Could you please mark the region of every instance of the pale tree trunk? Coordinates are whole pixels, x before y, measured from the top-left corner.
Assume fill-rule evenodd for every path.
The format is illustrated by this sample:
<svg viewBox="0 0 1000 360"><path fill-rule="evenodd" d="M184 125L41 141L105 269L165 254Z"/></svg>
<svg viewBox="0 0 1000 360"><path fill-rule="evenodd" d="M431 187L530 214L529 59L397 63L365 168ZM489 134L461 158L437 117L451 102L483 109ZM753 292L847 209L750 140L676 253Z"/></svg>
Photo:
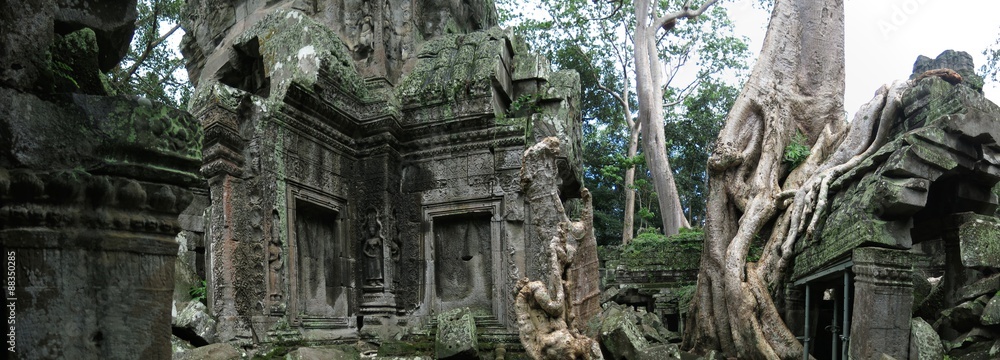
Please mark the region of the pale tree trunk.
<svg viewBox="0 0 1000 360"><path fill-rule="evenodd" d="M626 170L624 182L625 199L624 214L623 239L622 244L626 245L633 239L634 233L634 224L635 204L636 190L634 189L636 168L633 164ZM637 154L640 129L638 125L632 118L627 101L624 105L626 115L625 120L630 132L627 154L628 159L633 159ZM625 94L628 94L626 86Z"/></svg>
<svg viewBox="0 0 1000 360"><path fill-rule="evenodd" d="M843 118L844 56L844 23L843 0L776 0L763 47L750 77L729 114L708 164L709 180L706 233L697 288L691 303L684 346L697 351L720 350L726 355L746 359L801 359L802 347L780 317L774 301L784 290L785 272L793 254L793 242L809 238L817 219L822 217L826 206L829 181L853 166L884 143L886 123L897 112L902 85L881 89L874 99L860 111L849 129ZM783 161L783 151L797 132L804 134L812 151L806 162L791 171ZM760 261L752 264L746 261L751 243L756 235L767 239Z"/></svg>
<svg viewBox="0 0 1000 360"><path fill-rule="evenodd" d="M660 59L656 45L658 29L663 28L668 24L679 19L696 17L715 2L715 0L706 1L702 6L696 9L690 9L690 1L684 5L682 10L661 16L657 16L650 0L639 0L635 2L636 28L634 44L636 75L636 85L639 109L638 118L640 125L644 131L642 145L648 167L651 173L656 192L665 236L676 234L681 227L690 227L683 213L673 175L666 152L663 105L664 67Z"/></svg>
<svg viewBox="0 0 1000 360"><path fill-rule="evenodd" d="M629 130L629 140L627 152L627 158L632 159L637 155L640 127L633 119L628 101L629 93L629 85L627 68L623 65L623 88L621 94L615 92L608 88L599 85L600 88L614 97L623 107L624 119ZM625 200L624 212L622 245L626 245L633 239L634 229L634 220L636 193L634 189L635 177L635 165L630 165L625 172L624 184Z"/></svg>

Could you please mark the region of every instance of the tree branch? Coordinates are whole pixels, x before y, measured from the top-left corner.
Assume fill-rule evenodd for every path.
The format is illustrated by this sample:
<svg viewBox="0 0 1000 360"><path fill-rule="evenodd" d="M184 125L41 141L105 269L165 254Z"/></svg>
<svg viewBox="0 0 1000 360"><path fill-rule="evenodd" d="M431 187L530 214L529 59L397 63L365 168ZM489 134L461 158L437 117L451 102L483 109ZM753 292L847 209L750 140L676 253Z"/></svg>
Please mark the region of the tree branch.
<svg viewBox="0 0 1000 360"><path fill-rule="evenodd" d="M616 99L618 102L624 106L626 106L626 102L625 101L621 96L620 94L605 86L601 84L597 84L598 89L599 89L607 93Z"/></svg>
<svg viewBox="0 0 1000 360"><path fill-rule="evenodd" d="M651 24L653 28L663 27L668 21L686 18L693 18L700 15L709 7L717 2L717 0L708 0L697 9L692 11L690 7L692 1L688 0L680 11L673 12L657 18Z"/></svg>
<svg viewBox="0 0 1000 360"><path fill-rule="evenodd" d="M124 79L128 79L132 77L141 65L152 53L157 46L162 43L181 27L180 23L178 22L165 34L151 42L146 44L146 46L142 54L137 58L129 69Z"/></svg>
<svg viewBox="0 0 1000 360"><path fill-rule="evenodd" d="M696 88L696 84L700 84L703 80L699 78L690 83L683 89L681 91L679 96L674 101L669 103L665 103L663 106L665 109L679 104L685 100L692 93L694 88Z"/></svg>
<svg viewBox="0 0 1000 360"><path fill-rule="evenodd" d="M593 18L587 19L590 21L603 21L608 19L615 15L617 12L621 10L624 4L624 0L612 0L612 2L616 3L616 7L606 16L601 18Z"/></svg>

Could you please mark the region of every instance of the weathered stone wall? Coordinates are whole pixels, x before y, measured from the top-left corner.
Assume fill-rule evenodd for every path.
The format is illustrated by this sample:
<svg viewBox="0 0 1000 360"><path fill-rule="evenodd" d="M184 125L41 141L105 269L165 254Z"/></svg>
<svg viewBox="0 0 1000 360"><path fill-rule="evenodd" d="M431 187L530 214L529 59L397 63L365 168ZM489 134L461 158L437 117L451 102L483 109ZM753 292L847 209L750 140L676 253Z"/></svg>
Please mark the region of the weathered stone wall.
<svg viewBox="0 0 1000 360"><path fill-rule="evenodd" d="M247 0L234 1L198 0L188 3L184 16L186 20L184 26L190 36L186 36L181 49L187 59L192 81L197 84L201 79L200 73L207 70L211 74L228 55L227 50L233 46L234 36L255 23L269 12L281 9L294 10L314 20L336 34L342 41L361 74L366 78L380 78L395 84L416 65L419 50L424 42L446 34L464 34L488 29L497 25L496 11L493 2L484 0L466 1L442 0L289 0L281 1Z"/></svg>
<svg viewBox="0 0 1000 360"><path fill-rule="evenodd" d="M997 197L991 192L1000 179L1000 107L984 98L981 92L982 80L975 74L970 55L947 50L936 59L921 57L914 66L914 75L898 100L900 109L888 130L890 141L862 162L830 183L832 198L829 213L822 222L814 239L797 242L793 279L804 284L825 276L840 274L827 271L832 267L853 273L853 299L850 329L850 357L855 358L874 358L883 353L898 358L906 357L910 350L905 344L911 330L909 315L914 314L924 317L950 346L943 348L955 356L963 354L972 338L956 333L943 310L968 305L962 303L973 299L957 295L999 267L995 260L996 222ZM932 288L928 278L941 279ZM950 70L931 71L944 67ZM935 254L932 249L945 250Z"/></svg>
<svg viewBox="0 0 1000 360"><path fill-rule="evenodd" d="M6 2L0 6L0 64L0 195L0 241L13 281L6 286L7 309L13 314L13 342L5 346L6 358L134 358L167 359L171 357L171 302L178 245L174 238L183 230L198 230L189 222L177 217L206 192L197 170L201 163L202 128L187 113L130 97L109 97L100 80L99 71L110 69L121 59L127 49L135 18L135 3L42 1L38 2Z"/></svg>
<svg viewBox="0 0 1000 360"><path fill-rule="evenodd" d="M207 242L210 311L219 318L219 336L222 341L253 343L293 340L342 341L371 336L387 337L429 324L438 313L469 306L478 320L513 329L514 285L519 278L543 266L532 252L537 240L525 234L525 223L531 220L519 182L522 152L537 136L558 136L569 148L557 170L566 200L579 195L580 179L579 77L572 73L549 73L547 62L529 63L524 43L496 28L491 2L452 3L296 2L241 2L234 5L205 1L188 4L185 49L190 75L198 82L191 108L205 129L203 174L210 179L212 201ZM596 251L575 276L595 283L581 299L589 301L581 307L596 306ZM515 115L508 107L522 95L538 103ZM541 68L529 76L514 76L514 70L530 66ZM368 16L375 27L369 38Z"/></svg>

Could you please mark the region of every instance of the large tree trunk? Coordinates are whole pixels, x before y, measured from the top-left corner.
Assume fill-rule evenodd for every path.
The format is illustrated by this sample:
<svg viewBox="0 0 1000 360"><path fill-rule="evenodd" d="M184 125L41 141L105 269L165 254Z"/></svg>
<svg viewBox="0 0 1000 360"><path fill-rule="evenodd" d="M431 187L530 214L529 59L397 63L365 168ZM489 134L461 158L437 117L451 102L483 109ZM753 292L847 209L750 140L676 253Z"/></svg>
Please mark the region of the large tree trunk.
<svg viewBox="0 0 1000 360"><path fill-rule="evenodd" d="M689 226L681 207L673 175L666 152L664 127L663 96L664 75L663 66L658 54L656 32L668 21L675 21L679 18L698 16L715 1L708 1L700 10L690 11L686 8L679 12L660 17L650 17L651 5L649 0L639 0L635 2L636 26L634 46L636 74L636 85L639 111L638 119L644 132L642 144L648 168L651 173L659 205L664 235L678 234L679 228Z"/></svg>
<svg viewBox="0 0 1000 360"><path fill-rule="evenodd" d="M873 134L883 116L894 111L899 88L883 89L872 102L860 112L849 132L843 117L844 55L843 49L844 27L843 0L776 0L763 48L751 76L729 114L708 164L709 186L705 243L697 288L692 300L684 346L699 351L714 349L742 359L801 359L802 346L780 318L774 299L784 291L785 270L792 255L792 244L811 230L810 216L823 212L828 181L879 145L883 134ZM783 159L783 151L798 131L804 134L812 151L806 162L791 171ZM751 242L757 236L768 239L759 263L746 263Z"/></svg>
<svg viewBox="0 0 1000 360"><path fill-rule="evenodd" d="M635 185L635 173L636 169L635 165L630 165L626 171L624 182L625 199L624 214L623 239L622 244L626 245L634 238L634 220L636 192ZM633 159L637 154L640 128L631 117L629 113L629 108L626 104L626 116L627 124L630 130L630 134L627 153L628 159Z"/></svg>
<svg viewBox="0 0 1000 360"><path fill-rule="evenodd" d="M636 191L634 188L636 166L630 165L626 171L624 181L625 202L624 207L623 236L622 245L626 245L634 238L634 225L635 203ZM638 127L632 117L627 99L629 94L627 81L626 82L623 93L623 99L624 115L629 131L629 140L627 152L627 159L632 159L637 155L640 127ZM627 80L627 74L625 78Z"/></svg>

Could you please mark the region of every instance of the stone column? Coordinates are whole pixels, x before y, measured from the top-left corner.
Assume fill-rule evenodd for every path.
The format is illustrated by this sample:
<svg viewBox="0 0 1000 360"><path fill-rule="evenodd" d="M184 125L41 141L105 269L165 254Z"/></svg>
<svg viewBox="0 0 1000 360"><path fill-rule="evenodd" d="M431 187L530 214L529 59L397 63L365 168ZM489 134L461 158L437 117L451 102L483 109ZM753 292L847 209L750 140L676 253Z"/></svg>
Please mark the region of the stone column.
<svg viewBox="0 0 1000 360"><path fill-rule="evenodd" d="M913 300L912 283L912 265L908 251L869 247L854 249L853 254L853 265L852 269L855 274L855 296L852 309L850 340L850 358L855 359L875 359L884 354L900 359L908 359L911 310Z"/></svg>
<svg viewBox="0 0 1000 360"><path fill-rule="evenodd" d="M215 102L195 112L205 130L202 173L208 179L211 199L210 226L206 243L206 259L207 297L210 313L217 319L217 337L223 341L231 341L239 337L247 337L248 325L239 318L236 306L236 280L235 256L240 240L249 241L251 239L239 239L236 234L239 226L236 222L240 207L235 202L241 198L236 193L242 180L244 161L243 151L244 142L239 134L237 113Z"/></svg>
<svg viewBox="0 0 1000 360"><path fill-rule="evenodd" d="M786 324L793 334L800 336L804 336L805 314L805 297L804 286L795 286L788 284L785 290L785 306L784 317Z"/></svg>
<svg viewBox="0 0 1000 360"><path fill-rule="evenodd" d="M204 186L197 173L201 132L197 122L184 112L126 98L75 94L48 95L44 98L0 87L0 128L9 131L0 142L0 244L5 262L5 324L7 358L41 359L48 358L124 358L169 359L171 355L171 305L177 249L175 238L181 230L177 216L193 201L192 189Z"/></svg>
<svg viewBox="0 0 1000 360"><path fill-rule="evenodd" d="M361 330L385 338L393 335L388 333L395 324L395 317L400 309L396 300L395 290L401 248L396 229L396 220L391 216L394 202L399 200L398 156L388 145L369 150L369 156L362 160L361 186L362 193L358 198L360 219L356 222L357 245L360 250L362 298L359 311L364 317L364 325Z"/></svg>

